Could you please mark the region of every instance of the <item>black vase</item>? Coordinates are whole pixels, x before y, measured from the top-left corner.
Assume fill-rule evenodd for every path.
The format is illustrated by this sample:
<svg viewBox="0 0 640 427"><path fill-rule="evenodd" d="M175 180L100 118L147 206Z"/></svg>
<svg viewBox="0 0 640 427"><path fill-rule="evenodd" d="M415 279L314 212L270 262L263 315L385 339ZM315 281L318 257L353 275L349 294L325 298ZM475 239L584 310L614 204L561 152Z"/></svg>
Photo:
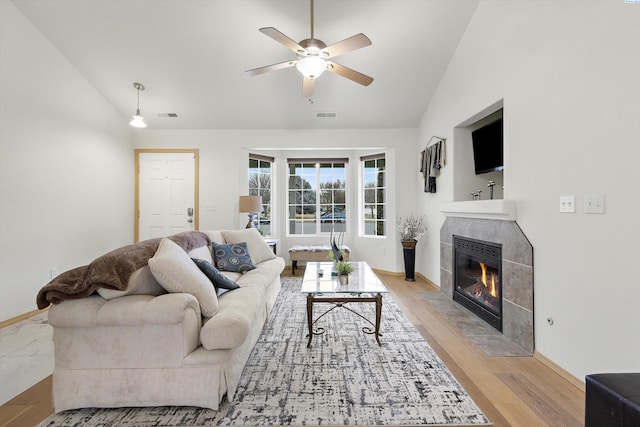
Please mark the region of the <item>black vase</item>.
<svg viewBox="0 0 640 427"><path fill-rule="evenodd" d="M405 281L415 281L415 251L416 243L415 239L410 241L402 241L403 251L404 256L405 274Z"/></svg>

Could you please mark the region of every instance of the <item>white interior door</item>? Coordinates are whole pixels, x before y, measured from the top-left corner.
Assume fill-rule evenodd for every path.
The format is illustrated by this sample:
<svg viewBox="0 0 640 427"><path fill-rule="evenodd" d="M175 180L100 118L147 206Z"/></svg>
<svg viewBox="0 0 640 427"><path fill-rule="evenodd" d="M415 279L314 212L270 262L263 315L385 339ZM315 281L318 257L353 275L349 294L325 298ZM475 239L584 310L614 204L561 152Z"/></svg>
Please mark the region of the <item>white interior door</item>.
<svg viewBox="0 0 640 427"><path fill-rule="evenodd" d="M185 231L194 229L196 214L196 180L195 176L196 156L193 152L138 152L139 167L138 174L138 241L158 237L162 237Z"/></svg>

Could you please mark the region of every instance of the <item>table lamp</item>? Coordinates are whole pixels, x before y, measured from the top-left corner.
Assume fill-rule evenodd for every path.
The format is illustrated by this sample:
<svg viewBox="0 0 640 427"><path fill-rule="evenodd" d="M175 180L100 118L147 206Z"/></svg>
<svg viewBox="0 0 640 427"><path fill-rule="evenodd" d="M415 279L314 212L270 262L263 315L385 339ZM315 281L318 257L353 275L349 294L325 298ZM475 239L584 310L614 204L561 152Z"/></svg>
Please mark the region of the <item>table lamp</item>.
<svg viewBox="0 0 640 427"><path fill-rule="evenodd" d="M261 211L262 207L262 202L260 196L239 196L239 213L248 213L248 217L249 219L246 228L255 228L254 219L254 214Z"/></svg>

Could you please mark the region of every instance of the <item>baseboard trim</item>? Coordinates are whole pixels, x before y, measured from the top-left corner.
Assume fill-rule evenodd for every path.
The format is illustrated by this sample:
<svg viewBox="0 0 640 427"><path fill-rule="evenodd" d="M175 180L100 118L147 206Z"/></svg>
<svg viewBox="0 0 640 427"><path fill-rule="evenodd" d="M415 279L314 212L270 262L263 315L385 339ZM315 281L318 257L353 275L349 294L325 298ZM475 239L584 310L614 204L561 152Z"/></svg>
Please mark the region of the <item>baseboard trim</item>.
<svg viewBox="0 0 640 427"><path fill-rule="evenodd" d="M393 272L385 270L374 268L372 268L372 272L373 271L376 273L393 276L400 276L404 273L398 272Z"/></svg>
<svg viewBox="0 0 640 427"><path fill-rule="evenodd" d="M426 282L430 285L438 289L440 289L440 286L436 284L432 281L420 273L415 273L415 275Z"/></svg>
<svg viewBox="0 0 640 427"><path fill-rule="evenodd" d="M26 313L20 315L0 322L0 328L3 328L23 320L44 312L48 311L49 307L44 309L40 310L37 309L30 312Z"/></svg>
<svg viewBox="0 0 640 427"><path fill-rule="evenodd" d="M537 351L534 351L533 357L566 380L583 392L585 392L586 387L585 382L576 377L552 361L548 358Z"/></svg>

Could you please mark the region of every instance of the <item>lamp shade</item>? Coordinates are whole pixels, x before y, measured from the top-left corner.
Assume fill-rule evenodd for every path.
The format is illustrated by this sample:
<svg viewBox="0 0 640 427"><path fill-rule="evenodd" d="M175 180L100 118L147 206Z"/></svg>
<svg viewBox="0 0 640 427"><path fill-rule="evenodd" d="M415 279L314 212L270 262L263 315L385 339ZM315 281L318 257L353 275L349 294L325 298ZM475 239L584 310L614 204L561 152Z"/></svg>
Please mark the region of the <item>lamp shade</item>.
<svg viewBox="0 0 640 427"><path fill-rule="evenodd" d="M239 201L239 213L245 213L260 212L262 209L262 202L260 196L240 196Z"/></svg>
<svg viewBox="0 0 640 427"><path fill-rule="evenodd" d="M129 124L134 127L139 128L144 128L146 127L146 123L144 122L144 118L140 115L140 111L138 110L136 114L137 115L134 115L132 120Z"/></svg>

